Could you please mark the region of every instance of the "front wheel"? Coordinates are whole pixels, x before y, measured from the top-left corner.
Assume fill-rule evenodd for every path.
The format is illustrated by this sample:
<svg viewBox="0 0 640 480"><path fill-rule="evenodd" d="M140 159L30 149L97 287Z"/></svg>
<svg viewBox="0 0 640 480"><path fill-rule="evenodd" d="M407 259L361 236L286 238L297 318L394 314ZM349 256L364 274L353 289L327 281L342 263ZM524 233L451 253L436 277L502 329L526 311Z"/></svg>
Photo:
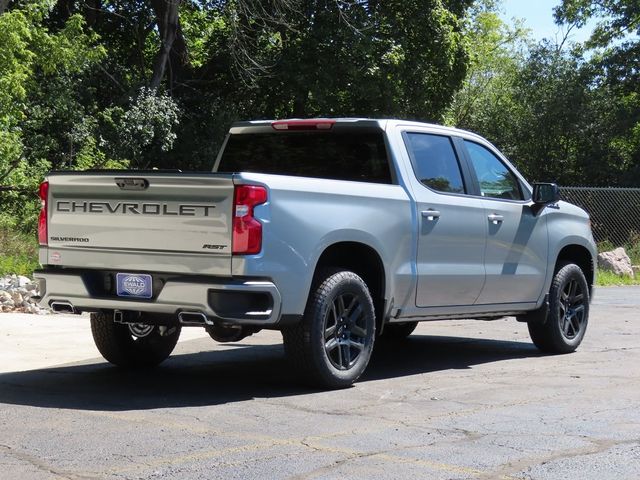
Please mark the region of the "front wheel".
<svg viewBox="0 0 640 480"><path fill-rule="evenodd" d="M545 323L529 322L528 327L531 339L540 350L551 353L569 353L575 351L582 341L587 330L589 311L589 292L588 285L583 272L579 266L570 263L562 266L557 272L554 277L549 294L549 311Z"/></svg>
<svg viewBox="0 0 640 480"><path fill-rule="evenodd" d="M111 316L104 313L92 313L90 318L92 335L97 348L105 359L114 365L131 368L156 366L170 356L178 341L181 329L179 325L169 326L146 325L141 323L135 324L124 324L114 322Z"/></svg>
<svg viewBox="0 0 640 480"><path fill-rule="evenodd" d="M282 331L286 354L290 359L312 384L328 388L344 388L353 384L365 370L371 357L375 335L375 314L373 302L366 284L359 276L352 272L333 270L321 275L310 295L303 319L299 324Z"/></svg>

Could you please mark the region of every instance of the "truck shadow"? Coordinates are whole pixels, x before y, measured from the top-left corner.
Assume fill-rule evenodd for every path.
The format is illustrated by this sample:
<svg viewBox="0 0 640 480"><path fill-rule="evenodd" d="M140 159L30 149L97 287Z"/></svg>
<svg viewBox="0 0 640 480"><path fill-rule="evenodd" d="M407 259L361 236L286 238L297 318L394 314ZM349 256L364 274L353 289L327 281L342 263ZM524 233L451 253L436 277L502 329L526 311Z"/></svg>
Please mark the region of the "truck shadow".
<svg viewBox="0 0 640 480"><path fill-rule="evenodd" d="M0 374L0 403L51 408L112 411L215 405L248 400L258 397L269 398L285 397L316 392L301 385L302 381L291 370L285 358L282 346L278 344L250 346L239 344L219 351L174 355L160 367L152 370L124 371L98 360L29 371ZM514 359L541 356L530 343L453 337L415 335L400 344L379 343L365 375L358 382L366 388L366 382L453 369L469 369L476 365Z"/></svg>

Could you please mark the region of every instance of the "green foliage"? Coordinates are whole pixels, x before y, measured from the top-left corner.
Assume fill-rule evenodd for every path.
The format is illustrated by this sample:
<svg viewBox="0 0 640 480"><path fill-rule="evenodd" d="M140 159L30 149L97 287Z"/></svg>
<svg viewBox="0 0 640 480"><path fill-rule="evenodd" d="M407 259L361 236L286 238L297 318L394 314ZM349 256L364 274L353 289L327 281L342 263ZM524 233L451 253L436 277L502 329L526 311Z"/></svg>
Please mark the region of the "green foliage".
<svg viewBox="0 0 640 480"><path fill-rule="evenodd" d="M463 33L464 13L472 1L444 2L440 0L365 2L358 1L328 2L307 0L299 2L298 13L292 15L288 30L267 24L259 34L258 45L261 49L261 62L270 66L256 84L261 97L251 108L255 116L277 117L326 115L331 116L383 116L438 120L465 76L468 58Z"/></svg>
<svg viewBox="0 0 640 480"><path fill-rule="evenodd" d="M27 94L26 83L31 75L31 66L33 61L34 53L29 50L28 46L32 36L29 27L29 19L21 12L8 12L0 17L0 62L0 128L7 129L15 126L17 120L21 119L23 115L24 101Z"/></svg>
<svg viewBox="0 0 640 480"><path fill-rule="evenodd" d="M176 134L173 130L179 123L180 108L171 97L142 87L137 98L132 100L130 108L122 115L121 120L117 128L119 135L121 147L125 152L129 152L131 158L137 160L140 165L144 151L153 148L166 152L172 148L176 138Z"/></svg>
<svg viewBox="0 0 640 480"><path fill-rule="evenodd" d="M586 56L584 46L556 44L546 40L535 44L518 25L510 29L499 18L492 2L481 3L475 10L467 34L471 42L471 60L469 74L446 116L448 123L480 133L492 141L533 181L552 181L565 185L618 186L637 186L640 179L640 83L636 66L640 49L625 44Z"/></svg>
<svg viewBox="0 0 640 480"><path fill-rule="evenodd" d="M76 121L78 116L75 102L69 94L75 79L103 58L105 49L96 44L98 36L84 30L82 16L72 15L57 32L52 33L42 23L49 13L50 2L41 0L30 3L22 9L9 10L0 16L0 77L0 183L18 187L24 191L2 194L1 201L0 221L20 227L26 230L34 228L38 202L35 194L38 184L54 163L48 154L53 150L60 154L59 135L50 135L50 129L65 118L71 123Z"/></svg>
<svg viewBox="0 0 640 480"><path fill-rule="evenodd" d="M0 225L0 275L12 274L27 275L31 275L38 266L38 245L34 234L31 235L19 232L12 228Z"/></svg>
<svg viewBox="0 0 640 480"><path fill-rule="evenodd" d="M629 241L626 247L626 251L631 260L633 265L640 265L640 233L633 233L630 237Z"/></svg>
<svg viewBox="0 0 640 480"><path fill-rule="evenodd" d="M511 87L517 79L521 67L525 60L525 50L529 41L527 32L518 21L513 28L504 23L496 10L495 2L486 0L478 3L473 9L465 31L470 57L468 72L461 89L455 94L453 101L445 115L445 123L466 128L473 128L483 131L489 131L496 120L506 122L512 115L517 115L515 93Z"/></svg>
<svg viewBox="0 0 640 480"><path fill-rule="evenodd" d="M554 13L557 21L561 23L574 24L581 27L589 20L594 17L599 19L598 23L588 44L590 47L605 46L618 39L624 38L631 33L640 33L640 3L636 0L563 0L560 6L555 8Z"/></svg>
<svg viewBox="0 0 640 480"><path fill-rule="evenodd" d="M597 133L606 139L607 145L600 153L605 155L607 169L613 169L621 185L637 185L640 178L640 72L637 67L640 57L640 3L636 0L564 0L555 10L556 20L560 23L580 26L590 19L597 19L596 27L591 37L584 46L588 49L598 49L592 52L593 58L589 63L592 84L596 87L603 125L608 124L610 128Z"/></svg>

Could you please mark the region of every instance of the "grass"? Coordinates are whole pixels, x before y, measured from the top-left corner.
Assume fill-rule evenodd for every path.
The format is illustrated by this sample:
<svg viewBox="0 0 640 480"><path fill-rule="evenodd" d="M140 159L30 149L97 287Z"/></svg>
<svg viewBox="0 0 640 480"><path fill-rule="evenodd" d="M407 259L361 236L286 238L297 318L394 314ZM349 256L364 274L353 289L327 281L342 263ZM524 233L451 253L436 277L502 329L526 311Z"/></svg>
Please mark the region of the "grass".
<svg viewBox="0 0 640 480"><path fill-rule="evenodd" d="M627 276L619 276L613 273L608 271L598 270L597 274L596 285L599 286L621 286L636 285L640 285L640 278L634 278Z"/></svg>
<svg viewBox="0 0 640 480"><path fill-rule="evenodd" d="M38 258L38 244L35 236L13 231L5 227L0 227L0 275L15 274L30 276L35 269L39 267Z"/></svg>

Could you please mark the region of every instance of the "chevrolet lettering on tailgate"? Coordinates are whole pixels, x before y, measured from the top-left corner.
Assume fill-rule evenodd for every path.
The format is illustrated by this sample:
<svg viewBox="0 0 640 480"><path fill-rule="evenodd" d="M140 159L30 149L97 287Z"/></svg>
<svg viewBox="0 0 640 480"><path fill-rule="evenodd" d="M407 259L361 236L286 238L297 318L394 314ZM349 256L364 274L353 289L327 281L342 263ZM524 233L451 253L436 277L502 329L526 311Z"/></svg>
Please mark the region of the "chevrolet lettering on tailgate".
<svg viewBox="0 0 640 480"><path fill-rule="evenodd" d="M84 213L113 214L154 215L200 216L209 216L212 211L216 208L214 205L184 204L171 206L163 203L140 203L124 202L112 203L108 202L74 201L56 201L56 211L60 212L75 213L80 212Z"/></svg>

